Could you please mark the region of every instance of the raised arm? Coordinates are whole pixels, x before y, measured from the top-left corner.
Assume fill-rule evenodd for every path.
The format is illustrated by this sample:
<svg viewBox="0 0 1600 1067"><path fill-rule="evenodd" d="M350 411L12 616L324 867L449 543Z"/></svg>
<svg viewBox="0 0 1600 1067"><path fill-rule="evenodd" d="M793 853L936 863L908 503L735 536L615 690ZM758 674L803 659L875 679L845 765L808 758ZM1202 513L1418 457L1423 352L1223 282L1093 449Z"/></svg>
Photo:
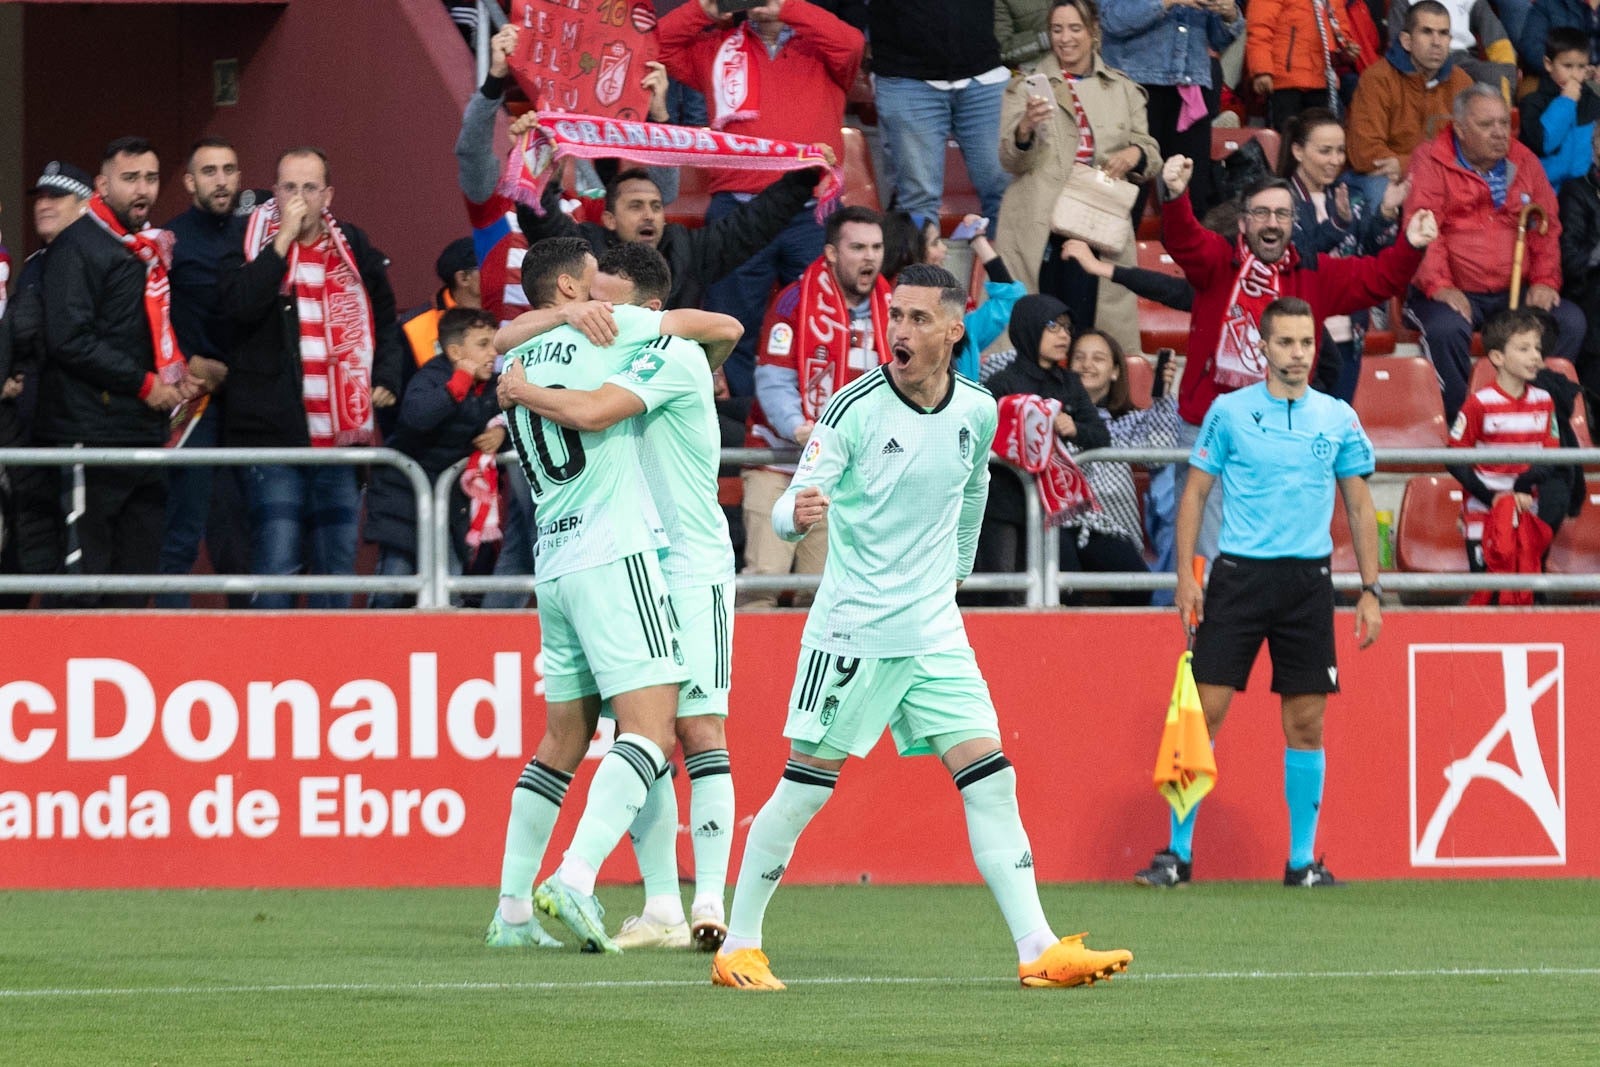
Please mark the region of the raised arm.
<svg viewBox="0 0 1600 1067"><path fill-rule="evenodd" d="M689 308L671 310L664 314L660 326L660 334L680 337L697 342L705 349L710 368L715 371L726 361L743 334L743 324L731 316Z"/></svg>

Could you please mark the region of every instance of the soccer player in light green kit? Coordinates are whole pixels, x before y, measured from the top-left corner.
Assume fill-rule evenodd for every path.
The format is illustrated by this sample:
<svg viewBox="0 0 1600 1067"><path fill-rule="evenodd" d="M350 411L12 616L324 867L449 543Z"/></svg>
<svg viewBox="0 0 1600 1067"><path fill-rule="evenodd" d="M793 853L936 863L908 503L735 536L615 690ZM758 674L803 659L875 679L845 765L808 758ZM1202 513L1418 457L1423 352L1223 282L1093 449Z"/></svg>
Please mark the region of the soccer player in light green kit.
<svg viewBox="0 0 1600 1067"><path fill-rule="evenodd" d="M537 504L535 557L547 704L546 732L514 791L502 872L501 900L484 940L497 947L558 945L531 918L534 905L570 927L589 951L619 951L604 931L602 910L592 891L597 870L640 810L672 747L679 685L688 675L674 631L658 556L667 539L640 466L637 438L625 424L592 433L552 425L520 405L511 407L509 432ZM513 349L504 379L502 402L521 380L573 389L594 389L609 375L593 344L574 328L562 327ZM582 239L550 239L530 247L522 271L532 305L546 309L587 300L597 263ZM582 818L559 869L533 892L532 886L566 789L595 729L602 699L610 700L617 720L617 739L597 769ZM623 307L615 314L619 351L637 351L657 341L671 318L704 317L699 311L666 315Z"/></svg>
<svg viewBox="0 0 1600 1067"><path fill-rule="evenodd" d="M890 301L890 362L834 394L806 445L793 484L773 508L773 528L793 540L827 516L828 558L818 595L808 614L786 728L792 754L778 786L751 826L740 867L725 945L713 959L712 984L747 990L782 990L761 947L764 913L804 828L831 795L847 756L865 757L888 728L901 755L936 753L951 773L962 798L973 856L1011 929L1023 987L1063 987L1091 983L1126 969L1131 952L1088 950L1079 934L1057 940L1039 904L1030 845L1018 812L1015 773L1000 747L997 717L955 603L956 587L971 571L988 485L988 457L998 418L994 397L951 371L951 352L964 333L965 289L943 268L914 264L900 273Z"/></svg>
<svg viewBox="0 0 1600 1067"><path fill-rule="evenodd" d="M614 941L620 948L695 947L714 952L726 933L723 901L735 814L733 786L724 725L731 682L733 551L725 516L717 500L720 434L710 373L732 346L703 347L681 337L666 336L638 351L609 346L594 353L613 373L597 391L529 387L518 392L520 402L545 419L581 431L599 431L636 416L643 466L670 543L661 566L691 677L680 689L676 730L690 782L696 881L691 924L682 911L676 854L677 800L669 774L657 778L631 830L647 897L643 912L624 921ZM659 252L643 242L629 242L604 252L590 295L616 304L659 308L671 289L670 268Z"/></svg>

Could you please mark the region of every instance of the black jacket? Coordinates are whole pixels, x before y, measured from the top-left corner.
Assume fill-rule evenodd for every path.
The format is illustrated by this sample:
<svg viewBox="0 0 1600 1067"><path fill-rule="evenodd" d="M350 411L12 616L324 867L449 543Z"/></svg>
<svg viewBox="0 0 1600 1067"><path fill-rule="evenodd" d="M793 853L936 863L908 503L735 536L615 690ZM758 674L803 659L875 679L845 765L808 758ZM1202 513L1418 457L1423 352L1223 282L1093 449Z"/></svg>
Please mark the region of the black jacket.
<svg viewBox="0 0 1600 1067"><path fill-rule="evenodd" d="M1029 324L1019 329L1019 317L1014 309L1012 323L1012 340L1017 346L1017 355L1013 362L990 378L986 386L996 399L1015 394L1031 394L1060 402L1063 412L1071 416L1078 427L1073 443L1084 449L1106 447L1111 444L1109 431L1077 375L1062 365L1046 369L1039 366L1037 353L1044 322L1065 311L1064 306L1050 297L1025 297L1017 304L1023 319L1030 318L1029 311L1037 307L1042 313L1037 331ZM1026 517L1023 482L1016 478L998 474L992 480L985 515L992 520L1021 525Z"/></svg>
<svg viewBox="0 0 1600 1067"><path fill-rule="evenodd" d="M230 248L219 261L218 309L234 326L233 346L223 354L228 367L228 403L223 422L223 445L231 447L293 447L310 445L303 400L298 317L294 295L280 292L287 264L269 242L253 261L245 262L243 247ZM376 331L372 385L399 394L403 345L396 319L395 299L387 276L387 259L355 225L338 222L357 265L371 305Z"/></svg>
<svg viewBox="0 0 1600 1067"><path fill-rule="evenodd" d="M872 70L875 75L923 80L956 80L979 75L1001 66L999 45L994 32L994 0L925 0L916 3L902 2L879 2L868 5L869 36L872 48Z"/></svg>
<svg viewBox="0 0 1600 1067"><path fill-rule="evenodd" d="M706 287L726 276L772 242L804 205L821 175L816 168L787 173L737 210L698 230L670 222L665 225L658 248L671 269L672 286L665 308L699 308ZM615 232L593 222L578 223L559 208L559 183L548 184L541 200L546 213L542 218L525 205L518 205L518 221L530 245L544 238L581 236L588 241L597 258L620 240Z"/></svg>
<svg viewBox="0 0 1600 1067"><path fill-rule="evenodd" d="M50 245L40 285L44 299L45 351L33 438L41 444L80 443L107 446L159 446L165 440L166 416L148 407L138 395L155 368L153 341L144 305L146 271L143 263L87 214L63 229Z"/></svg>
<svg viewBox="0 0 1600 1067"><path fill-rule="evenodd" d="M1600 352L1600 177L1592 170L1584 177L1565 182L1559 194L1559 214L1562 230L1560 239L1563 297L1577 304L1583 311L1587 320L1586 338L1581 350L1585 355ZM1584 386L1591 395L1600 395L1600 360L1590 355L1579 360L1578 370Z"/></svg>
<svg viewBox="0 0 1600 1067"><path fill-rule="evenodd" d="M447 387L455 372L447 357L440 355L418 368L406 388L394 433L385 443L420 462L432 484L445 469L474 451L472 442L499 412L493 378L458 401ZM409 553L416 553L416 511L411 484L397 468L376 466L367 494L364 539ZM467 501L458 486L451 493L451 530L457 537L465 527Z"/></svg>

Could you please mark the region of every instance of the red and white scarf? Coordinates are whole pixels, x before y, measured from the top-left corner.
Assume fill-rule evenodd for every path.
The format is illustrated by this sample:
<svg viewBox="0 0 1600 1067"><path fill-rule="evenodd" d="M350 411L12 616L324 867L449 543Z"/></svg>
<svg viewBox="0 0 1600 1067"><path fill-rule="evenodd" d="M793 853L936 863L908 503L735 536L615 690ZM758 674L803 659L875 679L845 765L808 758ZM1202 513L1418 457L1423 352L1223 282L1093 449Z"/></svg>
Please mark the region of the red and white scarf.
<svg viewBox="0 0 1600 1067"><path fill-rule="evenodd" d="M99 225L118 239L146 268L144 304L153 344L156 377L168 384L176 384L186 376L186 360L179 347L170 314L170 284L168 274L175 238L171 232L147 226L137 231L128 231L99 193L88 201L88 213Z"/></svg>
<svg viewBox="0 0 1600 1067"><path fill-rule="evenodd" d="M370 299L345 236L329 211L322 215L331 248L322 291L321 335L326 347L327 396L331 426L331 444L338 446L367 444L373 440L372 378L376 332ZM280 207L274 197L252 211L246 226L244 249L247 261L253 261L275 237L281 225ZM280 292L288 295L294 288L300 253L299 241L292 242ZM307 324L302 320L302 336Z"/></svg>
<svg viewBox="0 0 1600 1067"><path fill-rule="evenodd" d="M503 537L500 521L499 471L494 454L474 451L460 477L460 486L468 501L469 526L464 538L469 548L478 549L481 545L500 541Z"/></svg>
<svg viewBox="0 0 1600 1067"><path fill-rule="evenodd" d="M1054 422L1063 409L1058 401L1029 394L1014 394L998 399L998 427L991 447L994 454L1034 475L1047 527L1069 525L1086 512L1100 511L1100 507L1086 478L1055 431Z"/></svg>
<svg viewBox="0 0 1600 1067"><path fill-rule="evenodd" d="M1266 264L1251 253L1241 237L1239 241L1240 266L1231 290L1212 370L1213 382L1226 389L1241 388L1265 380L1266 364L1259 332L1260 315L1280 294L1283 274L1294 266L1295 252L1291 247L1277 264Z"/></svg>
<svg viewBox="0 0 1600 1067"><path fill-rule="evenodd" d="M843 189L843 168L828 165L820 146L726 133L706 129L546 111L539 111L537 124L521 135L513 146L499 192L543 215L541 196L559 161L568 158L622 158L645 165L706 167L742 170L791 171L820 166L825 172L816 210L819 221L833 210Z"/></svg>
<svg viewBox="0 0 1600 1067"><path fill-rule="evenodd" d="M724 39L714 58L711 75L712 101L714 108L711 127L719 132L732 122L757 119L760 114L760 78L757 65L756 49L764 47L755 34L747 32L748 23L742 23Z"/></svg>
<svg viewBox="0 0 1600 1067"><path fill-rule="evenodd" d="M795 347L799 389L803 416L812 423L819 418L835 390L850 381L851 331L851 314L839 284L825 258L819 258L810 265L800 279ZM875 280L874 289L869 298L874 351L880 363L887 362L889 355L886 344L889 286L880 274Z"/></svg>

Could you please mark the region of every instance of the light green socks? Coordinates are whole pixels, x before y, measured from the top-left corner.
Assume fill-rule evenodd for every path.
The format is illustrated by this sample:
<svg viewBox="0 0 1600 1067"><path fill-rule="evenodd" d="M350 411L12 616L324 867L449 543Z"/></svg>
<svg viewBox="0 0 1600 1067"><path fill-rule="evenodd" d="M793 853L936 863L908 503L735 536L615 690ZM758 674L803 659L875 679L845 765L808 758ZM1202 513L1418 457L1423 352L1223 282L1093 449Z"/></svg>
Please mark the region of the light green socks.
<svg viewBox="0 0 1600 1067"><path fill-rule="evenodd" d="M643 735L620 734L600 763L591 782L586 806L565 856L559 873L563 882L574 890L587 895L592 894L597 871L643 808L649 789L666 765L665 756L656 744Z"/></svg>
<svg viewBox="0 0 1600 1067"><path fill-rule="evenodd" d="M541 864L572 775L542 766L535 760L529 760L513 791L502 865L501 895L527 901L532 899L533 883Z"/></svg>
<svg viewBox="0 0 1600 1067"><path fill-rule="evenodd" d="M963 800L971 849L978 869L995 898L1023 959L1032 959L1054 939L1039 901L1030 844L1021 820L1016 797L1016 776L1008 759L998 750L961 769L954 777Z"/></svg>
<svg viewBox="0 0 1600 1067"><path fill-rule="evenodd" d="M728 751L724 749L715 749L686 757L685 764L691 786L690 807L695 873L694 906L716 904L716 914L720 917L725 892L735 816L735 797Z"/></svg>
<svg viewBox="0 0 1600 1067"><path fill-rule="evenodd" d="M832 794L839 772L827 771L790 760L775 791L757 815L748 833L736 886L724 951L760 947L765 911L787 867L800 834Z"/></svg>

